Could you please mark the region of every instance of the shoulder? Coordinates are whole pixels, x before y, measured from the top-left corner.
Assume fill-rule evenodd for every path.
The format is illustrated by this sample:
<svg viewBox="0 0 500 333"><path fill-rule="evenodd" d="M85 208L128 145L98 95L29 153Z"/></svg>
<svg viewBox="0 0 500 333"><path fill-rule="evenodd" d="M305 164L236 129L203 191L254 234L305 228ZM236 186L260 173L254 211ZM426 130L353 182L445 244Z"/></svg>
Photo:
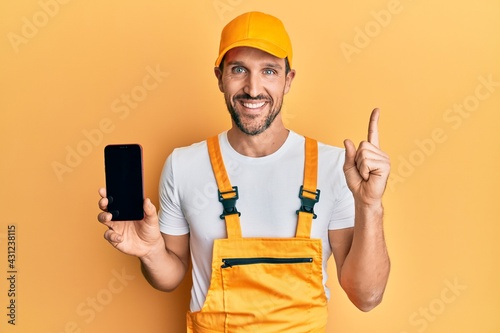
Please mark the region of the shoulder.
<svg viewBox="0 0 500 333"><path fill-rule="evenodd" d="M207 147L207 140L203 140L192 144L188 146L178 147L173 150L168 156L164 164L163 171L163 178L168 177L176 177L174 178L184 177L183 175L189 176L191 174L195 174L204 166L209 167L210 164Z"/></svg>
<svg viewBox="0 0 500 333"><path fill-rule="evenodd" d="M197 142L187 146L175 148L172 152L170 158L177 160L192 159L200 156L201 155L207 155L207 140L202 140L204 141Z"/></svg>
<svg viewBox="0 0 500 333"><path fill-rule="evenodd" d="M318 176L320 181L330 180L337 184L342 183L346 180L344 178L343 167L345 159L345 149L337 146L318 141Z"/></svg>
<svg viewBox="0 0 500 333"><path fill-rule="evenodd" d="M310 139L317 141L318 147L318 155L320 159L325 159L330 161L339 162L343 162L345 155L345 148L336 146L317 140L316 138L309 136ZM294 141L303 143L306 137L290 130L291 137L292 136Z"/></svg>
<svg viewBox="0 0 500 333"><path fill-rule="evenodd" d="M320 158L322 158L338 163L343 163L345 156L345 149L340 147L335 146L321 142L318 142L318 153Z"/></svg>

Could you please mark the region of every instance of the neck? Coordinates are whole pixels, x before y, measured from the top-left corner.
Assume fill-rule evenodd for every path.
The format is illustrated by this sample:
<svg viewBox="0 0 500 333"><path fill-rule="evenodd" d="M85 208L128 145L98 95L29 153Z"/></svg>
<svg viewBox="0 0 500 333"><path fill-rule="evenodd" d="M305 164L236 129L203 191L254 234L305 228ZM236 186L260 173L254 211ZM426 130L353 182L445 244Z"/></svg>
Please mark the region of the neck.
<svg viewBox="0 0 500 333"><path fill-rule="evenodd" d="M283 145L287 138L290 131L283 126L274 129L272 126L262 133L252 136L244 133L233 124L233 126L227 133L228 140L231 146L240 154L250 157L261 157L269 155L275 152Z"/></svg>

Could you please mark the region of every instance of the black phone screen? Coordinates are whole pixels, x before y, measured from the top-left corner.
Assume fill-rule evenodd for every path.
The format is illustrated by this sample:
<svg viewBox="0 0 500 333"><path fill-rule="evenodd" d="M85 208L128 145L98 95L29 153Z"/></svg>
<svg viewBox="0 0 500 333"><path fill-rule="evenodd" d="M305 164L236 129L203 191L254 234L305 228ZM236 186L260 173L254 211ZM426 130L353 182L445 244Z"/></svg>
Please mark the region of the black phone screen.
<svg viewBox="0 0 500 333"><path fill-rule="evenodd" d="M126 144L122 145L110 145L106 146L104 151L105 165L106 184L108 203L108 210L112 215L112 220L117 221L139 220L143 219L143 201L144 201L143 188L142 147L137 144Z"/></svg>

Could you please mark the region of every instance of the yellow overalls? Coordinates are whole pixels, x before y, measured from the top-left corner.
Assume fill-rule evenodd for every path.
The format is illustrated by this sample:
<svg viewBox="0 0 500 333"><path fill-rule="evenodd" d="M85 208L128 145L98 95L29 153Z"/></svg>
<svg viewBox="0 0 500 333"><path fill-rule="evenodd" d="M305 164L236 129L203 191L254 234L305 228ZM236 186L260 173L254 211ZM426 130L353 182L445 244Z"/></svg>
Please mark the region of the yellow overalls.
<svg viewBox="0 0 500 333"><path fill-rule="evenodd" d="M299 192L302 204L298 213L297 229L295 238L243 238L239 221L239 213L235 206L238 195L237 187L232 187L224 166L217 136L207 140L210 158L219 190L219 198L224 208L221 217L226 221L227 238L214 240L211 282L205 302L201 310L187 313L187 331L191 333L238 332L269 333L284 332L288 333L325 332L327 317L327 302L322 281L322 248L321 239L310 239L312 220L314 216L313 205L319 200L319 192L316 188L317 176L317 141L307 138L305 146L306 154L305 160L304 183Z"/></svg>

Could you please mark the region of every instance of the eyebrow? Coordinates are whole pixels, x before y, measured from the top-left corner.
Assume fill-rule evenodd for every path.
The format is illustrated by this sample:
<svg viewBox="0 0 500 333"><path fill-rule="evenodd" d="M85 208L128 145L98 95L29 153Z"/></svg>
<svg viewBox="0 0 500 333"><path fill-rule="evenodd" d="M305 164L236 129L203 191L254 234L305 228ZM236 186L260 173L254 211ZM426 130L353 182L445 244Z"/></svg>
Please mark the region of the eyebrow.
<svg viewBox="0 0 500 333"><path fill-rule="evenodd" d="M270 68L281 69L283 68L280 64L272 62L273 63L269 62L268 63L264 63L262 67L265 68ZM233 61L228 62L227 66L241 66L246 67L244 62L235 60Z"/></svg>

